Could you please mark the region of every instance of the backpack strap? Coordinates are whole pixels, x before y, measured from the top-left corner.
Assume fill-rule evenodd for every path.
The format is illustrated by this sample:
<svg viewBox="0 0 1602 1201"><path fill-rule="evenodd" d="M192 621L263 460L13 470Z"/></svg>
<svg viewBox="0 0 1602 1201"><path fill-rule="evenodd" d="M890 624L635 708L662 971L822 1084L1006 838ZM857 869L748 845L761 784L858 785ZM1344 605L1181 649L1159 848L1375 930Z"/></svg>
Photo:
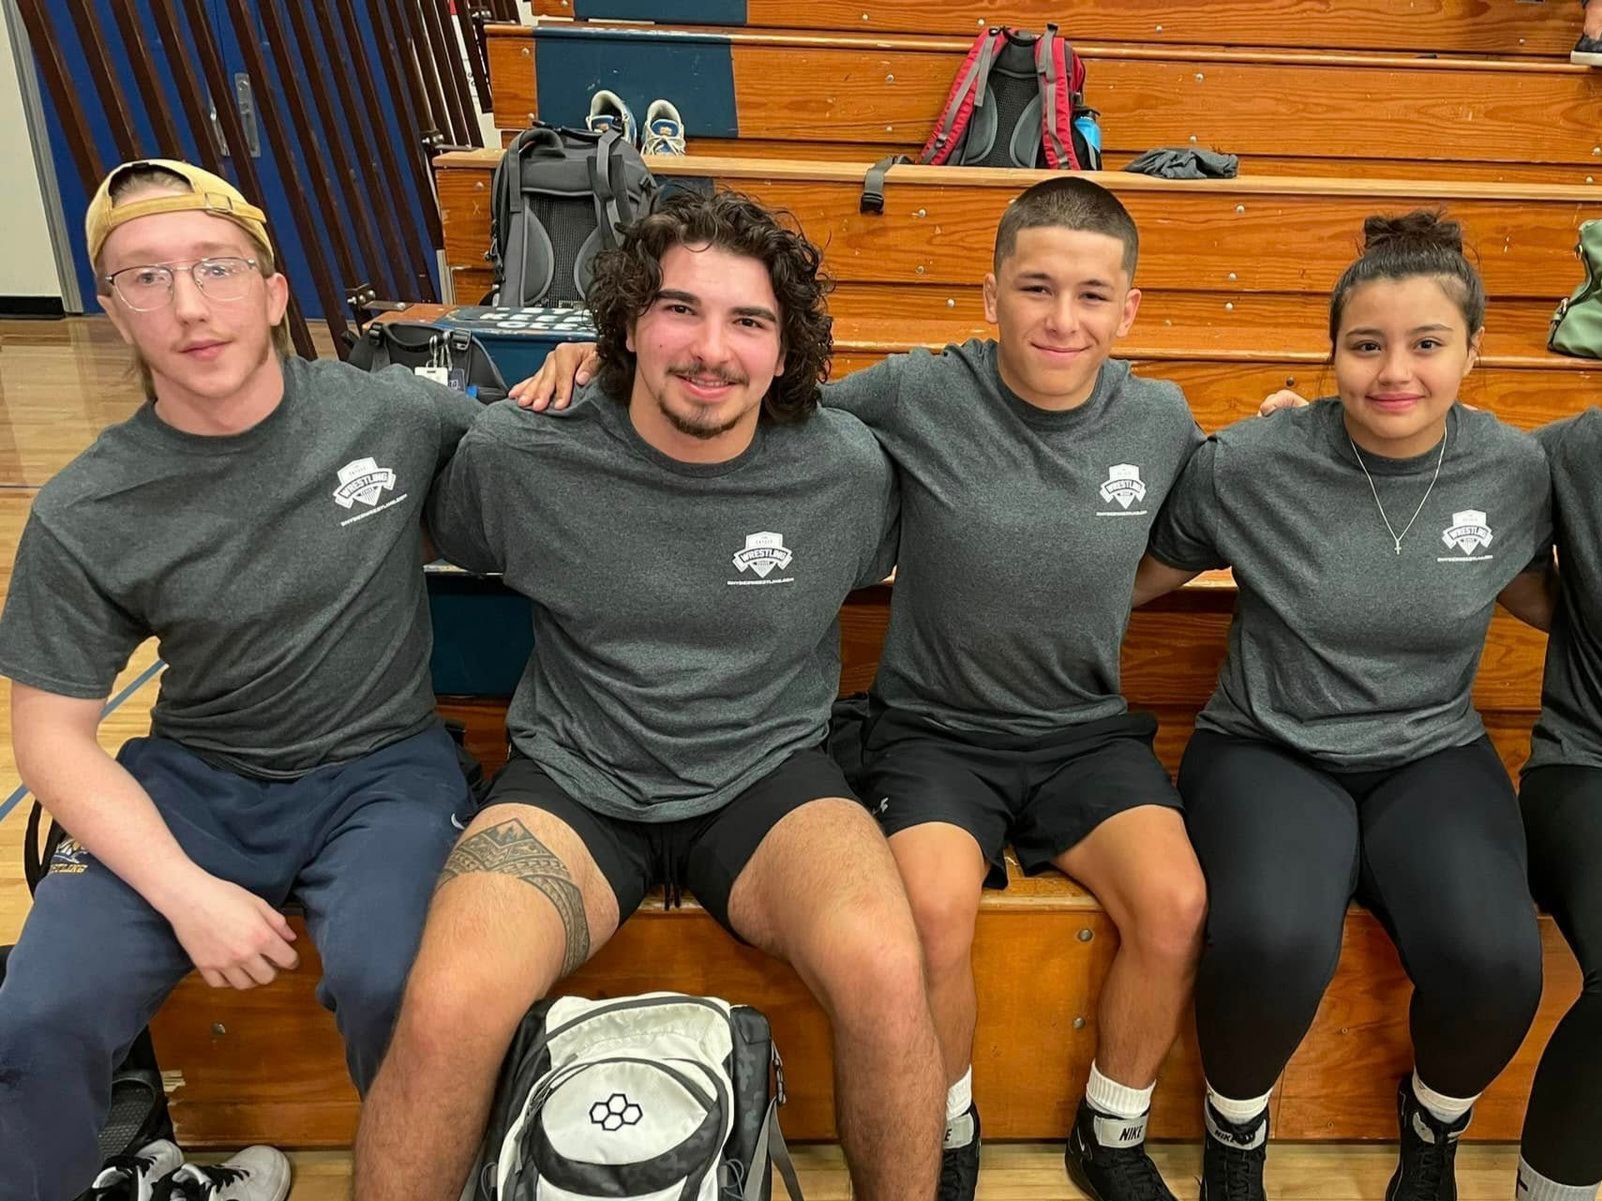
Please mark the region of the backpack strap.
<svg viewBox="0 0 1602 1201"><path fill-rule="evenodd" d="M1046 164L1049 169L1076 171L1084 169L1075 152L1072 134L1074 91L1072 68L1075 58L1071 47L1061 38L1056 24L1049 24L1035 46L1035 61L1041 101L1042 145Z"/></svg>
<svg viewBox="0 0 1602 1201"><path fill-rule="evenodd" d="M587 160L591 189L603 245L613 248L619 244L617 227L631 218L632 208L626 194L626 182L622 161L624 143L616 130L609 128L601 134L593 156Z"/></svg>
<svg viewBox="0 0 1602 1201"><path fill-rule="evenodd" d="M879 160L870 167L865 176L859 204L859 211L866 214L882 214L884 206L885 179L889 169L894 166L911 162L910 156L901 154L892 154Z"/></svg>
<svg viewBox="0 0 1602 1201"><path fill-rule="evenodd" d="M758 1135L754 1167L745 1181L740 1201L761 1201L769 1177L767 1172L760 1170L764 1160L778 1169L784 1182L791 1201L804 1201L796 1171L777 1118L779 1100L776 1096L770 1101Z"/></svg>
<svg viewBox="0 0 1602 1201"><path fill-rule="evenodd" d="M554 271L554 252L547 232L527 203L522 184L522 166L525 156L550 155L561 156L564 152L561 130L544 126L535 126L518 134L503 156L496 180L493 214L506 216L505 243L492 248L492 254L498 254L496 271L500 286L497 298L500 303L516 307L538 302L549 291Z"/></svg>
<svg viewBox="0 0 1602 1201"><path fill-rule="evenodd" d="M43 847L39 841L39 833L45 813L41 802L34 800L27 819L23 848L24 874L30 894L36 891L47 872L50 861L65 835L65 829L52 820L46 833Z"/></svg>
<svg viewBox="0 0 1602 1201"><path fill-rule="evenodd" d="M937 165L946 163L965 133L975 108L982 106L987 83L997 47L1003 36L1003 29L992 27L976 37L953 84L934 129L919 156L918 162Z"/></svg>

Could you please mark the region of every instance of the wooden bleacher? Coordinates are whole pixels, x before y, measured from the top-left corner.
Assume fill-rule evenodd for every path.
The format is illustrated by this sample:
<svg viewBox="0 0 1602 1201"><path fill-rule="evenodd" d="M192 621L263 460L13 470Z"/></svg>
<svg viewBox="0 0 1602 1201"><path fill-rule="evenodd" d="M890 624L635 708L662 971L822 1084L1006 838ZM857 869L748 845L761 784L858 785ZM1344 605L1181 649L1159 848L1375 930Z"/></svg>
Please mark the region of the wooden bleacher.
<svg viewBox="0 0 1602 1201"><path fill-rule="evenodd" d="M1213 145L1243 155L1241 181L1175 184L1112 172L1098 178L1123 198L1143 230L1141 317L1120 350L1147 374L1180 382L1208 430L1248 414L1275 387L1327 391L1327 291L1353 254L1363 215L1444 203L1467 226L1492 296L1484 358L1464 397L1529 428L1589 404L1602 381L1597 365L1545 353L1551 308L1580 278L1572 253L1578 223L1602 212L1593 172L1602 167L1602 77L1566 64L1578 21L1572 4L1496 0L1340 0L1293 6L1234 0L1077 0L1067 31L1090 64L1090 102L1102 111L1110 166L1154 145ZM702 1L670 5L676 30L561 22L549 32L495 27L490 40L497 124L515 130L540 110L543 46L629 54L636 70L697 41L705 62L727 64L730 127L707 134L689 107L691 158L651 160L658 176L710 179L794 211L836 275L836 375L858 369L891 352L987 334L979 298L996 218L1031 173L895 168L882 217L858 212L861 175L872 158L920 146L977 22L969 2ZM1060 1139L1096 1043L1095 992L1117 936L1091 897L1054 875L985 896L975 951L982 1001L974 1071L989 1138ZM162 1062L175 1076L174 1113L186 1144L347 1145L357 1115L331 1019L314 1004L315 956L299 972L255 993L215 992L189 980L155 1021ZM1290 1139L1394 1139L1393 1080L1409 1066L1405 980L1385 934L1368 913L1351 912L1338 976L1275 1095L1274 1135ZM674 987L752 999L771 1015L791 1086L785 1128L797 1140L833 1137L826 1026L791 971L729 941L697 907L663 913L654 901L567 988L597 996ZM1215 579L1197 583L1133 616L1123 656L1126 693L1160 718L1159 757L1174 768L1222 659L1233 588ZM1544 638L1499 613L1476 680L1475 699L1510 770L1522 763L1538 701ZM443 154L436 173L454 294L468 304L488 290L489 181L496 153ZM1578 971L1551 922L1542 918L1548 979L1539 1019L1516 1060L1479 1105L1471 1138L1517 1139L1535 1059L1578 988ZM887 585L854 593L842 611L842 691L866 688L879 656L891 592ZM1157 1138L1200 1137L1199 1066L1188 1032L1165 1064L1152 1130ZM502 702L443 697L443 711L468 723L470 745L491 766L505 756ZM541 18L635 17L638 0L535 0ZM1041 0L996 0L982 20L1036 28L1059 9Z"/></svg>
<svg viewBox="0 0 1602 1201"><path fill-rule="evenodd" d="M1329 176L1336 158L1344 177L1586 184L1602 169L1592 71L1563 61L1438 58L1370 53L1129 45L1085 41L1082 33L1073 45L1088 67L1087 102L1100 111L1107 167L1115 170L1152 147L1198 145L1240 155L1242 175ZM631 84L646 101L657 94L643 80L726 73L716 86L663 85L661 91L681 106L692 154L868 161L890 153L918 154L973 37L881 36L800 29L762 30L558 23L539 26L491 26L487 36L498 128L523 128L537 112L559 123L581 125L587 108L587 81L598 79L629 97ZM1450 113L1451 122L1416 116L1422 96L1429 112ZM1534 126L1543 134L1533 147L1529 134Z"/></svg>

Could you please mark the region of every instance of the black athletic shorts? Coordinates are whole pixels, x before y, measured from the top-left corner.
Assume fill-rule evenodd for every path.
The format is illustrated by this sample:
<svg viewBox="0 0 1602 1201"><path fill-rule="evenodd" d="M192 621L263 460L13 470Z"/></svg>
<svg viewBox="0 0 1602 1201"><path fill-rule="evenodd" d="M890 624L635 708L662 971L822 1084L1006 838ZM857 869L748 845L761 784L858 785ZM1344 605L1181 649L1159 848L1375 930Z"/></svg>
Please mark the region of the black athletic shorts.
<svg viewBox="0 0 1602 1201"><path fill-rule="evenodd" d="M1006 887L1005 846L1010 842L1026 875L1040 874L1110 817L1147 804L1181 809L1180 795L1151 748L1157 721L1148 713L1129 713L1070 726L1049 737L959 735L911 713L875 705L870 713L863 743L862 796L888 836L925 823L940 822L956 825L974 836L991 867L985 885L997 889Z"/></svg>
<svg viewBox="0 0 1602 1201"><path fill-rule="evenodd" d="M575 800L538 765L514 749L508 763L497 775L482 807L502 804L525 805L553 815L573 829L616 894L620 924L637 909L650 889L664 886L669 905L677 904L684 888L732 935L741 938L729 923L728 906L733 885L768 833L789 813L813 801L833 797L856 799L836 763L821 749L799 750L715 813L669 822L632 821L598 813Z"/></svg>

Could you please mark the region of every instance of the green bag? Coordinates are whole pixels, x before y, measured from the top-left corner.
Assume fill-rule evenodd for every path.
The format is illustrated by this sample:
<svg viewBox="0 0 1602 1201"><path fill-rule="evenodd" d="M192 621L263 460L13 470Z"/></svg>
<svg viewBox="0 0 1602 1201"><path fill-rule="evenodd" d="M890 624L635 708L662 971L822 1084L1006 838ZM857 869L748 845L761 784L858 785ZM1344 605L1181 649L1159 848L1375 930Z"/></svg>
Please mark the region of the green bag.
<svg viewBox="0 0 1602 1201"><path fill-rule="evenodd" d="M1591 220L1580 225L1580 240L1575 251L1585 266L1587 278L1572 296L1560 302L1552 319L1548 345L1552 352L1578 357L1602 359L1602 220Z"/></svg>

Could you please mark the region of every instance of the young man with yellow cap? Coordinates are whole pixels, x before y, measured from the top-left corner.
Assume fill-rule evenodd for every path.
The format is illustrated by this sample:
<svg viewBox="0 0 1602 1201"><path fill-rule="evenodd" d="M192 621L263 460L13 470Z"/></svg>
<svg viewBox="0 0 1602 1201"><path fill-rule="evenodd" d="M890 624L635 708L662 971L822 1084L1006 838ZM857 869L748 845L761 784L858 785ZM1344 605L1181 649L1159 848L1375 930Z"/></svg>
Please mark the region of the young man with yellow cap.
<svg viewBox="0 0 1602 1201"><path fill-rule="evenodd" d="M193 968L213 987L251 988L297 966L296 938L279 906L300 902L325 967L319 997L336 1013L353 1079L364 1089L379 1065L423 923L431 886L472 804L450 740L437 718L428 672L430 640L419 521L430 484L480 406L397 368L371 376L341 363L288 358L281 325L289 299L260 211L226 181L182 162L125 163L105 179L85 221L103 306L136 358L148 400L129 420L111 427L39 492L19 545L0 629L0 673L12 679L13 744L22 780L71 835L52 860L0 988L0 1197L64 1201L100 1178L96 1134L106 1115L112 1068L173 986ZM167 664L148 737L130 740L113 759L95 740L103 703L134 648L152 636ZM182 1166L183 1195L222 1201L283 1201L288 1167L278 1153L256 1148L228 1171ZM101 1183L142 1199L175 1150L105 1168Z"/></svg>

